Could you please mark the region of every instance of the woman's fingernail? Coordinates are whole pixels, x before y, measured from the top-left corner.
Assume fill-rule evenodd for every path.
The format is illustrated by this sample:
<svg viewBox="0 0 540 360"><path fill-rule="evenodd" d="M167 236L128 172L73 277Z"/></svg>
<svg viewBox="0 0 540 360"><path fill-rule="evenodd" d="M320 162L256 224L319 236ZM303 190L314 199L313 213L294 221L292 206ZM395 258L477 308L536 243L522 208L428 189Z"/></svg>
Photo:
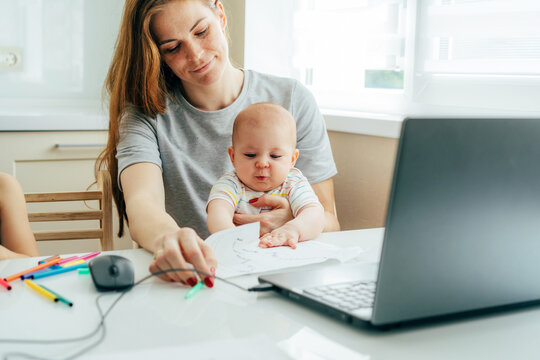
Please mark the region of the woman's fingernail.
<svg viewBox="0 0 540 360"><path fill-rule="evenodd" d="M188 285L192 287L196 285L197 283L196 279L193 277L189 278L187 280Z"/></svg>
<svg viewBox="0 0 540 360"><path fill-rule="evenodd" d="M210 269L211 274L214 275L215 275L215 269L216 268L212 267Z"/></svg>
<svg viewBox="0 0 540 360"><path fill-rule="evenodd" d="M249 203L253 203L257 201L259 199L257 198L252 198L254 199L250 199L249 202Z"/></svg>
<svg viewBox="0 0 540 360"><path fill-rule="evenodd" d="M209 288L212 288L214 285L212 278L208 277L207 276L204 280L205 285Z"/></svg>

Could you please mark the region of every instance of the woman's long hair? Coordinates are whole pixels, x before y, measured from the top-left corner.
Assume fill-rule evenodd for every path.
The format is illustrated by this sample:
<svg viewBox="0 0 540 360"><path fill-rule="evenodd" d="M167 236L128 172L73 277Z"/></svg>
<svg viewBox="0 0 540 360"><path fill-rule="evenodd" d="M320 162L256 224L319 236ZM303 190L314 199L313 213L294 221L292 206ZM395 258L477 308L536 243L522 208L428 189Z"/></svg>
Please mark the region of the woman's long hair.
<svg viewBox="0 0 540 360"><path fill-rule="evenodd" d="M109 170L111 176L113 197L116 204L119 217L119 229L118 236L122 236L124 228L123 219L128 223L124 198L118 184L118 163L116 157L116 148L119 141L119 132L120 122L127 106L132 106L144 115L152 117L166 111L166 100L171 88L180 81L161 59L160 52L151 34L150 23L152 16L162 9L164 5L172 0L126 0L118 36L115 46L114 55L106 78L104 87L109 99L109 128L107 146L100 154L95 165L95 173L101 169L105 168ZM204 0L205 5L215 8L217 0L210 1Z"/></svg>

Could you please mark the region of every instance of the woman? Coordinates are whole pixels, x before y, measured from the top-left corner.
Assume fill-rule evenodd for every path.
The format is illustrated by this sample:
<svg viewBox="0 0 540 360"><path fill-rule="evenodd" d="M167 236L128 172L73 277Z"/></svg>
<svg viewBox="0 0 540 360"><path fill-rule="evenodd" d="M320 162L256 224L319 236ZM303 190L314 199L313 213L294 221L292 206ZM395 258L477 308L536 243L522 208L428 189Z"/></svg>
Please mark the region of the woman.
<svg viewBox="0 0 540 360"><path fill-rule="evenodd" d="M147 250L154 252L154 260L150 267L151 272L172 268L186 268L189 262L198 270L214 274L217 264L213 251L201 238L207 236L205 205L212 184L224 173L233 169L225 151L230 144L233 120L239 112L251 103L272 102L280 104L291 112L297 122L297 134L300 157L297 164L309 180L325 209L325 231L335 231L340 229L335 212L332 177L336 172L324 123L312 95L297 81L234 68L229 61L226 34L226 18L222 4L216 0L127 0L114 56L106 81L107 89L110 95L110 124L108 145L98 162L98 167L104 165L108 167L114 180L115 199L121 216L128 220L131 237ZM235 215L236 225L260 220L262 235L292 219L289 205L284 200L262 197L254 205L274 208L270 212L258 215ZM178 272L161 275L162 279L195 285L197 279L194 273ZM213 286L213 277L202 277L208 287Z"/></svg>

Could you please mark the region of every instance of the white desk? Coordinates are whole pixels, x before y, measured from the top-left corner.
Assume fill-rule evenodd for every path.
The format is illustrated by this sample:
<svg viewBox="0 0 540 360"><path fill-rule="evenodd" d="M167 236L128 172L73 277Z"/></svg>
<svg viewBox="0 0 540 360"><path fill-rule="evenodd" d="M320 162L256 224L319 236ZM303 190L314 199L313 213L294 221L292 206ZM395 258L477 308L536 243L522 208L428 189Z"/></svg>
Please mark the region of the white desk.
<svg viewBox="0 0 540 360"><path fill-rule="evenodd" d="M332 340L360 353L369 355L372 360L387 359L527 359L540 358L540 349L537 338L540 333L540 307L456 321L437 323L427 326L381 331L353 327L281 297L273 292L258 294L244 292L218 281L213 289L204 289L189 300L184 299L187 288L155 279L151 279L127 293L106 319L107 333L105 340L88 354L95 355L113 352L172 346L206 341L245 338L260 334L274 343L289 338L306 326ZM93 300L98 295L89 275L69 273L42 279L40 282L75 302L74 308L67 308L64 304L52 303L29 289L19 281L12 282L14 288L10 293L0 288L0 338L58 338L84 335L94 328L99 319ZM321 240L347 246L354 244L363 246L366 251L358 261L378 261L383 232L382 228L323 234ZM52 356L70 353L79 346L74 344L58 345L17 345L0 343L0 355L16 350ZM147 276L152 255L140 249L110 252L130 258L135 263L135 280ZM6 276L36 264L36 258L0 262L0 275ZM117 295L109 295L103 302L106 308Z"/></svg>

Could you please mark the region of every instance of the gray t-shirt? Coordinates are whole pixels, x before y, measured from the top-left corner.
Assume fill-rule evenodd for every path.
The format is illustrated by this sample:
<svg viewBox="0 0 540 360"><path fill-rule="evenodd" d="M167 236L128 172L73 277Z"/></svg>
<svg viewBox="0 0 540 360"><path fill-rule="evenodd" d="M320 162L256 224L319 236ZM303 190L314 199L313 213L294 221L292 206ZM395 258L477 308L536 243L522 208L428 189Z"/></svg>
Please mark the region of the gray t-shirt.
<svg viewBox="0 0 540 360"><path fill-rule="evenodd" d="M152 117L145 116L132 107L127 110L120 123L120 140L117 146L118 175L127 167L136 163L147 162L156 164L161 168L164 183L166 210L181 227L192 227L204 240L209 234L206 223L206 203L212 186L222 175L233 170L226 148L231 145L231 138L234 119L239 112L251 104L262 102L270 102L280 104L293 115L297 126L297 146L300 155L295 166L302 171L311 184L317 183L332 177L337 173L324 121L313 96L301 83L293 79L282 78L244 69L244 84L239 96L229 107L216 111L201 111L189 104L178 90L174 100L167 100L167 109L165 113Z"/></svg>

